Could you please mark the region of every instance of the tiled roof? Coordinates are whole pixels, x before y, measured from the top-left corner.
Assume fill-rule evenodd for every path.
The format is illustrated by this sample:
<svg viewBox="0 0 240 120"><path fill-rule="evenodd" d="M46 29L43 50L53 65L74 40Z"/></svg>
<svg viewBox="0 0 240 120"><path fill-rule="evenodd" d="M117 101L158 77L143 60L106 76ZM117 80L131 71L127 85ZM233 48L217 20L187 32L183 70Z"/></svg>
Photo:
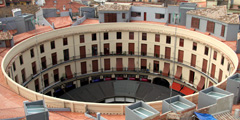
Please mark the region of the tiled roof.
<svg viewBox="0 0 240 120"><path fill-rule="evenodd" d="M227 10L226 6L216 6L212 8L203 9L195 10L191 10L187 12L187 14L198 15L196 16L201 16L213 19L224 22L225 23L235 24L239 24L239 19L238 15L235 14L231 15L227 15Z"/></svg>
<svg viewBox="0 0 240 120"><path fill-rule="evenodd" d="M57 29L65 27L71 26L72 24L73 23L71 18L69 17L71 16L66 16L62 17L50 17L45 19L52 25L53 22L54 24L55 29Z"/></svg>
<svg viewBox="0 0 240 120"><path fill-rule="evenodd" d="M85 5L75 2L71 2L71 0L46 0L46 2L42 8L55 8L61 12L68 11L69 11L70 7L71 8L73 13L75 13L79 12L79 8L85 6ZM66 9L64 11L63 8L64 4ZM57 2L54 2L55 1Z"/></svg>
<svg viewBox="0 0 240 120"><path fill-rule="evenodd" d="M131 7L130 5L126 5L112 4L104 4L106 5L99 6L98 9L100 11L129 11Z"/></svg>
<svg viewBox="0 0 240 120"><path fill-rule="evenodd" d="M9 31L5 32L2 32L1 30L0 35L0 40L8 40L13 38L11 37L13 37Z"/></svg>

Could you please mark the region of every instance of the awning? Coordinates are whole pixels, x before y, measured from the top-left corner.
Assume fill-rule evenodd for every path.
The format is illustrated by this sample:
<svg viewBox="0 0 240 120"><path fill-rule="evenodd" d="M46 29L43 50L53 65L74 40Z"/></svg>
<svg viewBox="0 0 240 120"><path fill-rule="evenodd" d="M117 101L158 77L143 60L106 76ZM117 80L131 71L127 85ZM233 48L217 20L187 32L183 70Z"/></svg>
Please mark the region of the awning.
<svg viewBox="0 0 240 120"><path fill-rule="evenodd" d="M200 90L198 91L202 90L202 89L205 84L205 77L201 76L200 82L199 83L197 87L197 90Z"/></svg>
<svg viewBox="0 0 240 120"><path fill-rule="evenodd" d="M175 76L175 78L180 80L182 75L182 67L178 66L177 65L177 70Z"/></svg>
<svg viewBox="0 0 240 120"><path fill-rule="evenodd" d="M141 78L141 81L148 82L148 79L144 78Z"/></svg>
<svg viewBox="0 0 240 120"><path fill-rule="evenodd" d="M168 77L168 76L170 69L170 64L168 63L164 63L164 67L162 75Z"/></svg>
<svg viewBox="0 0 240 120"><path fill-rule="evenodd" d="M185 86L184 87L180 92L184 94L185 95L189 95L194 93L195 91Z"/></svg>
<svg viewBox="0 0 240 120"><path fill-rule="evenodd" d="M115 79L119 80L123 80L125 78L122 77L118 77Z"/></svg>
<svg viewBox="0 0 240 120"><path fill-rule="evenodd" d="M67 79L69 79L73 78L72 72L70 66L71 65L67 66L66 65L65 70Z"/></svg>
<svg viewBox="0 0 240 120"><path fill-rule="evenodd" d="M169 87L175 90L178 91L182 90L181 89L181 84L174 82L173 82L171 87Z"/></svg>
<svg viewBox="0 0 240 120"><path fill-rule="evenodd" d="M112 78L104 78L105 81L112 80Z"/></svg>
<svg viewBox="0 0 240 120"><path fill-rule="evenodd" d="M131 77L129 77L129 80L135 80L137 78Z"/></svg>

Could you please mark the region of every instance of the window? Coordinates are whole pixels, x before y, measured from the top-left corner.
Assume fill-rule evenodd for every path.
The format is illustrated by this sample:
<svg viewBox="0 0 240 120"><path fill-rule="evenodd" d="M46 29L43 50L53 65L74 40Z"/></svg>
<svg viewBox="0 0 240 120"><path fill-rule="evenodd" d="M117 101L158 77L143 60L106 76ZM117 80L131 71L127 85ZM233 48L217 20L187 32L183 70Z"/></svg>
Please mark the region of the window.
<svg viewBox="0 0 240 120"><path fill-rule="evenodd" d="M207 68L207 64L209 62L205 59L203 59L202 68L202 72L206 73Z"/></svg>
<svg viewBox="0 0 240 120"><path fill-rule="evenodd" d="M171 36L167 36L166 38L166 42L167 44L171 44Z"/></svg>
<svg viewBox="0 0 240 120"><path fill-rule="evenodd" d="M105 43L104 46L104 55L109 55L110 51L109 53L109 43Z"/></svg>
<svg viewBox="0 0 240 120"><path fill-rule="evenodd" d="M69 59L69 51L70 50L66 49L63 51L64 55L64 61L68 61Z"/></svg>
<svg viewBox="0 0 240 120"><path fill-rule="evenodd" d="M118 54L122 54L122 43L116 43L116 53Z"/></svg>
<svg viewBox="0 0 240 120"><path fill-rule="evenodd" d="M16 69L15 62L13 62L12 66L13 64L13 69L15 72Z"/></svg>
<svg viewBox="0 0 240 120"><path fill-rule="evenodd" d="M197 49L197 43L195 42L193 42L193 48L192 49L196 51Z"/></svg>
<svg viewBox="0 0 240 120"><path fill-rule="evenodd" d="M205 46L205 49L204 54L207 55L208 55L209 48Z"/></svg>
<svg viewBox="0 0 240 120"><path fill-rule="evenodd" d="M128 47L129 45L129 49L128 50L130 55L133 55L135 50L134 45L134 43L129 43Z"/></svg>
<svg viewBox="0 0 240 120"><path fill-rule="evenodd" d="M192 17L191 26L193 28L199 29L199 26L200 20L201 19Z"/></svg>
<svg viewBox="0 0 240 120"><path fill-rule="evenodd" d="M80 46L80 58L85 58L86 56L85 46Z"/></svg>
<svg viewBox="0 0 240 120"><path fill-rule="evenodd" d="M21 66L23 64L23 60L22 55L19 56L20 64Z"/></svg>
<svg viewBox="0 0 240 120"><path fill-rule="evenodd" d="M108 32L104 33L104 40L108 40L108 33L106 33Z"/></svg>
<svg viewBox="0 0 240 120"><path fill-rule="evenodd" d="M129 39L132 40L134 39L134 32L129 32Z"/></svg>
<svg viewBox="0 0 240 120"><path fill-rule="evenodd" d="M169 47L165 47L165 59L170 59L171 57L171 48Z"/></svg>
<svg viewBox="0 0 240 120"><path fill-rule="evenodd" d="M147 44L141 44L141 54L142 56L146 56L147 54Z"/></svg>
<svg viewBox="0 0 240 120"><path fill-rule="evenodd" d="M104 13L104 22L107 22L105 23L110 22L117 22L117 13Z"/></svg>
<svg viewBox="0 0 240 120"><path fill-rule="evenodd" d="M230 71L230 64L228 64L227 71Z"/></svg>
<svg viewBox="0 0 240 120"><path fill-rule="evenodd" d="M41 58L41 60L42 70L46 69L47 65L46 67L46 57L45 56Z"/></svg>
<svg viewBox="0 0 240 120"><path fill-rule="evenodd" d="M34 50L32 48L30 51L31 58L35 57L34 56Z"/></svg>
<svg viewBox="0 0 240 120"><path fill-rule="evenodd" d="M190 70L189 79L189 83L193 84L194 82L195 72Z"/></svg>
<svg viewBox="0 0 240 120"><path fill-rule="evenodd" d="M92 72L97 72L98 70L98 60L92 60Z"/></svg>
<svg viewBox="0 0 240 120"><path fill-rule="evenodd" d="M45 87L49 86L48 73L47 73L43 75L44 79L44 85Z"/></svg>
<svg viewBox="0 0 240 120"><path fill-rule="evenodd" d="M52 58L52 65L58 64L57 63L57 53L56 52L51 54Z"/></svg>
<svg viewBox="0 0 240 120"><path fill-rule="evenodd" d="M141 17L141 12L131 12L131 17Z"/></svg>
<svg viewBox="0 0 240 120"><path fill-rule="evenodd" d="M195 67L196 63L196 55L192 54L191 57L191 66Z"/></svg>
<svg viewBox="0 0 240 120"><path fill-rule="evenodd" d="M184 39L180 38L179 45L180 47L184 47Z"/></svg>
<svg viewBox="0 0 240 120"><path fill-rule="evenodd" d="M15 82L18 83L18 75L16 75L15 78Z"/></svg>
<svg viewBox="0 0 240 120"><path fill-rule="evenodd" d="M96 56L98 52L97 49L97 45L95 44L96 45L92 45L92 55L95 56Z"/></svg>
<svg viewBox="0 0 240 120"><path fill-rule="evenodd" d="M122 19L125 19L125 13L122 13Z"/></svg>
<svg viewBox="0 0 240 120"><path fill-rule="evenodd" d="M212 63L211 74L210 76L213 78L215 78L215 73L216 65Z"/></svg>
<svg viewBox="0 0 240 120"><path fill-rule="evenodd" d="M225 31L225 25L222 25L221 34L222 37L224 37Z"/></svg>
<svg viewBox="0 0 240 120"><path fill-rule="evenodd" d="M67 38L63 38L63 45L65 45L63 46L68 45L68 39Z"/></svg>
<svg viewBox="0 0 240 120"><path fill-rule="evenodd" d="M216 60L217 58L217 51L214 51L213 59Z"/></svg>
<svg viewBox="0 0 240 120"><path fill-rule="evenodd" d="M55 49L55 41L51 41L51 49Z"/></svg>
<svg viewBox="0 0 240 120"><path fill-rule="evenodd" d="M21 71L23 84L26 80L25 73L25 69L22 69Z"/></svg>
<svg viewBox="0 0 240 120"><path fill-rule="evenodd" d="M96 41L97 39L96 33L93 33L92 36L92 41Z"/></svg>
<svg viewBox="0 0 240 120"><path fill-rule="evenodd" d="M35 91L38 92L39 90L39 80L37 79L34 81L35 85Z"/></svg>
<svg viewBox="0 0 240 120"><path fill-rule="evenodd" d="M44 53L44 45L42 45L44 44L40 45L40 53Z"/></svg>
<svg viewBox="0 0 240 120"><path fill-rule="evenodd" d="M121 39L122 37L121 32L117 32L117 39Z"/></svg>
<svg viewBox="0 0 240 120"><path fill-rule="evenodd" d="M178 53L178 62L182 62L181 63L183 62L184 52L185 51L179 50Z"/></svg>
<svg viewBox="0 0 240 120"><path fill-rule="evenodd" d="M222 56L221 63L223 66L224 64L224 56Z"/></svg>
<svg viewBox="0 0 240 120"><path fill-rule="evenodd" d="M37 72L36 63L35 60L32 64L32 70L34 76Z"/></svg>
<svg viewBox="0 0 240 120"><path fill-rule="evenodd" d="M165 14L164 16L164 14L156 13L155 14L155 18L158 19L164 19Z"/></svg>
<svg viewBox="0 0 240 120"><path fill-rule="evenodd" d="M55 82L59 81L59 74L58 69L56 69L53 71L54 75L54 80Z"/></svg>
<svg viewBox="0 0 240 120"><path fill-rule="evenodd" d="M160 34L155 34L155 42L160 42Z"/></svg>
<svg viewBox="0 0 240 120"><path fill-rule="evenodd" d="M84 35L80 35L79 38L80 36L80 43L84 43L85 42Z"/></svg>
<svg viewBox="0 0 240 120"><path fill-rule="evenodd" d="M211 21L208 21L207 24L207 30L205 31L212 33L214 33L215 23Z"/></svg>
<svg viewBox="0 0 240 120"><path fill-rule="evenodd" d="M142 33L142 40L147 40L147 33Z"/></svg>
<svg viewBox="0 0 240 120"><path fill-rule="evenodd" d="M154 72L159 72L159 61L154 61L154 67L153 65L154 69Z"/></svg>

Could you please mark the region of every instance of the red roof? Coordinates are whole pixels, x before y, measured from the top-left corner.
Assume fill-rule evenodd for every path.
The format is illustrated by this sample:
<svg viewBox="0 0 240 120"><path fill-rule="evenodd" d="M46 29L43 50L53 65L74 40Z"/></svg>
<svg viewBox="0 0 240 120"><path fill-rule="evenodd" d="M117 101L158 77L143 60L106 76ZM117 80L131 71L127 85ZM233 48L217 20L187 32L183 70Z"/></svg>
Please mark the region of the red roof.
<svg viewBox="0 0 240 120"><path fill-rule="evenodd" d="M16 35L13 37L14 41L14 43L15 45L26 39L34 36L40 34L51 31L52 30L54 30L49 26L36 26L38 25L34 26L37 28L34 30L23 33Z"/></svg>
<svg viewBox="0 0 240 120"><path fill-rule="evenodd" d="M70 7L71 8L73 13L75 13L79 12L79 8L85 6L85 5L75 2L71 2L71 0L46 0L44 6L41 7L44 8L55 8L59 10L60 12L56 12L59 14L61 12L68 11L69 11ZM63 8L64 4L66 9L64 11ZM55 3L53 2L56 1Z"/></svg>
<svg viewBox="0 0 240 120"><path fill-rule="evenodd" d="M45 19L52 25L53 22L54 24L55 29L63 28L64 27L68 27L72 25L72 23L73 23L71 18L69 17L71 16L66 16L62 17L50 17Z"/></svg>

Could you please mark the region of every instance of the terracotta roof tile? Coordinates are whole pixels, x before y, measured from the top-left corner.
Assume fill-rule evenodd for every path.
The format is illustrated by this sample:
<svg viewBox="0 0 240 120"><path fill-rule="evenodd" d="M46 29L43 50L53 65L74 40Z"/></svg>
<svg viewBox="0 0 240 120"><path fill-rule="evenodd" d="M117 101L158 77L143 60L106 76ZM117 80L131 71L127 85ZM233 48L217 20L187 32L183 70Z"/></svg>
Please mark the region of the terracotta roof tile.
<svg viewBox="0 0 240 120"><path fill-rule="evenodd" d="M0 40L7 40L12 39L12 36L9 31L5 32L2 32L1 30L0 35Z"/></svg>
<svg viewBox="0 0 240 120"><path fill-rule="evenodd" d="M129 11L131 7L131 5L127 5L113 4L104 4L106 5L99 6L98 9L100 11Z"/></svg>
<svg viewBox="0 0 240 120"><path fill-rule="evenodd" d="M195 10L191 10L187 12L187 14L198 15L196 16L201 16L213 19L227 23L234 24L239 24L239 18L237 14L227 15L227 10L226 6L216 6L212 8L203 9Z"/></svg>
<svg viewBox="0 0 240 120"><path fill-rule="evenodd" d="M71 16L66 16L62 17L50 17L45 19L52 25L53 22L54 24L55 29L57 29L65 27L71 26L73 22L71 18L69 17Z"/></svg>
<svg viewBox="0 0 240 120"><path fill-rule="evenodd" d="M52 30L54 30L49 26L37 26L36 24L35 28L36 26L36 29L28 32L23 33L13 36L14 42L15 45L22 41L26 39L42 33L48 32Z"/></svg>
<svg viewBox="0 0 240 120"><path fill-rule="evenodd" d="M71 0L46 0L46 2L44 6L41 7L44 8L55 8L59 10L60 12L69 11L69 8L71 8L73 13L75 13L79 12L79 8L85 6L85 5L75 2L71 2ZM64 11L63 8L64 4L66 9ZM53 2L56 1L56 3Z"/></svg>

